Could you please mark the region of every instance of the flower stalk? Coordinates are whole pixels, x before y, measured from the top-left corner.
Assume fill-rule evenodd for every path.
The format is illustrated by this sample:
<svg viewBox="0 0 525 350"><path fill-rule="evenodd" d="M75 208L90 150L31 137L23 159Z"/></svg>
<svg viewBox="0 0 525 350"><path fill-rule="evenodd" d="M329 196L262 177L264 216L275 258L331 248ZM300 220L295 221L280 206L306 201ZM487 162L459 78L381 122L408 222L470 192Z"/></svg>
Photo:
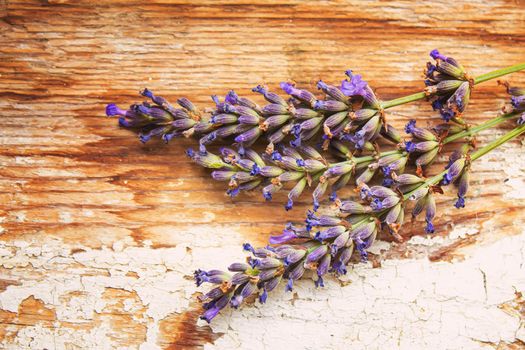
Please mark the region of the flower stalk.
<svg viewBox="0 0 525 350"><path fill-rule="evenodd" d="M257 86L252 90L263 96L269 104L261 107L255 102L230 91L222 102L217 96L211 96L216 106L211 109L200 110L186 98L177 99L179 108L172 105L165 99L146 89L141 93L153 103L134 104L126 111L113 104L107 105L106 112L109 116L119 116L119 124L123 127L138 131L141 142L146 142L157 135L167 142L178 136L199 136L200 152L206 151L206 146L220 139L233 138L234 143L242 148L251 146L264 135L270 144L280 144L291 138L290 145L296 147L309 140L319 140L318 136L322 135L326 149L333 140L349 143L354 150L371 150L375 141L380 138L399 143L399 134L392 126L386 123L385 110L403 104L426 98L430 100L434 109L439 111L446 121L452 120L460 124L465 124L461 117L468 103L472 86L476 84L524 69L525 64L520 64L484 74L473 79L456 60L433 50L430 56L435 60L435 64L429 62L425 73L427 88L422 92L388 101L379 100L369 85L349 69L346 73L348 78L343 80L340 87L329 85L322 81L317 82L317 88L326 94L324 98L317 97L308 90L297 88L294 83L282 82L281 87L290 98L286 99L270 91L265 86Z"/></svg>
<svg viewBox="0 0 525 350"><path fill-rule="evenodd" d="M188 153L194 161L203 166L214 169L211 176L216 180L228 182L227 195L236 196L241 190L251 190L262 186L264 198L271 200L276 192L281 191L287 183L290 190L285 208L289 210L307 187L314 187L313 196L314 210L316 210L323 195L331 188L331 200L337 200L336 191L347 184L353 179L354 185L371 181L378 173L382 173L384 185L390 186L393 182L392 173L402 174L410 156L414 153L416 166L423 167L430 164L442 150L445 145L457 140L471 137L480 132L516 117L518 113L512 112L489 120L477 126L471 127L446 124L445 134L437 126L434 131L418 128L411 121L407 126L407 130L412 133L412 139L397 144L397 149L383 152L377 152L372 155L356 156L343 144L333 143L336 152L347 160L332 163L327 160L316 150L308 145L295 148L283 147L278 151L270 147L264 154L258 154L250 149L244 149L245 155L228 148L222 148L222 158L209 152L203 154L190 150Z"/></svg>

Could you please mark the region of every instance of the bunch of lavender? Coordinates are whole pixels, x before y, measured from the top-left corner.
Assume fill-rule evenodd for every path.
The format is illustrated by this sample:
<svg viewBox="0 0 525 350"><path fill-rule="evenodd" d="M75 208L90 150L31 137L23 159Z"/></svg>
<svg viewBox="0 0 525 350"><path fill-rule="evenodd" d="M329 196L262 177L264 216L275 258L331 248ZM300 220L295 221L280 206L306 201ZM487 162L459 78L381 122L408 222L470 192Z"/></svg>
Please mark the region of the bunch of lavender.
<svg viewBox="0 0 525 350"><path fill-rule="evenodd" d="M291 210L294 202L304 191L307 187L314 187L313 195L314 211L318 208L320 200L330 186L331 190L330 200L336 200L337 196L336 192L352 180L353 184L369 183L379 172L382 176L384 186L391 187L395 181L392 175L403 173L410 157L418 168L417 174L422 174L422 168L431 164L441 151L444 145L462 138L469 138L478 133L502 122L516 117L516 112L512 112L492 119L475 127L453 122L438 125L430 129L416 127L416 120L411 120L404 129L410 138L397 144L396 150L378 152L369 156L355 156L349 148L341 141L333 141L331 145L334 152L346 160L339 162L330 163L313 147L308 145L295 147L280 146L278 151L273 147L268 147L264 153L259 154L251 149L246 149L241 153L226 147L222 148L220 156L207 151L203 152L188 150L188 154L198 165L215 170L211 174L213 179L228 183L227 195L235 196L240 192L262 187L263 196L267 200L271 200L273 195L287 185L289 189L286 210Z"/></svg>
<svg viewBox="0 0 525 350"><path fill-rule="evenodd" d="M283 282L287 291L291 291L296 281L304 276L307 270L313 271L315 286L324 286L323 276L329 273L339 275L346 274L353 252L357 250L362 260L366 261L368 255L367 250L374 241L379 231L384 227L401 239L398 232L404 221L406 207L408 202L415 202L410 214L414 218L424 213L427 233L434 233L434 227L432 221L436 214L435 195L442 192L440 185L457 184L459 197L456 207L462 207L468 186L468 174L472 162L504 143L524 133L525 125L521 125L505 135L473 153L466 147L452 155L449 164L444 171L430 178L425 178L410 174L393 175L394 183L393 187L359 185L360 201L349 200L340 202L336 215L316 215L310 211L303 226L288 224L281 235L271 237L268 246L256 249L246 243L243 248L253 254L243 263L235 263L229 266L229 272L218 270L196 270L194 276L198 286L205 282L216 286L199 297L203 304L204 311L201 318L209 322L227 305L237 309L245 299L258 295L260 303L265 303L269 292Z"/></svg>
<svg viewBox="0 0 525 350"><path fill-rule="evenodd" d="M289 96L288 100L272 92L263 86L258 86L252 90L262 94L268 103L262 107L250 99L240 97L231 90L221 102L217 96L212 96L216 107L200 110L186 98L177 99L180 108L173 107L166 99L153 94L148 88L141 93L152 101L131 105L128 110L120 109L114 104L109 104L106 109L107 116L119 116L119 124L123 127L138 131L141 142L146 142L157 135L167 142L177 136L196 136L200 138L200 151L205 152L205 146L218 139L232 138L241 148L251 146L264 134L269 142L273 144L283 143L288 135L292 135L291 146L298 146L322 133L326 147L331 140L340 140L350 142L357 149L374 150L372 142L381 136L396 143L400 142L398 132L385 122L385 110L392 107L430 97L435 109L440 109L447 121L465 109L472 85L502 76L525 68L525 64L518 65L494 71L472 79L454 59L442 55L435 50L430 53L437 63L427 65L427 88L423 92L388 101L380 101L366 82L358 75L354 75L349 69L346 73L348 78L343 80L339 88L319 81L317 87L325 93L325 98L319 98L306 89L298 89L293 83L281 82L281 87Z"/></svg>

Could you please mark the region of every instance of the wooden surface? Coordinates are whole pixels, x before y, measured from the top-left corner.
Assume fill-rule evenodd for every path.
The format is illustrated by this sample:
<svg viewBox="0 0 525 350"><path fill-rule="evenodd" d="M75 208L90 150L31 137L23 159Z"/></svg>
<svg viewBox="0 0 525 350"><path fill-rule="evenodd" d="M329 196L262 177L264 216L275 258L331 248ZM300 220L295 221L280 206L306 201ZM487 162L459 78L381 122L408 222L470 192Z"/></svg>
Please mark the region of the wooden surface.
<svg viewBox="0 0 525 350"><path fill-rule="evenodd" d="M260 82L276 89L279 82L290 79L313 89L318 78L337 84L348 67L361 73L385 100L421 90L421 72L431 49L437 48L461 61L473 75L525 61L525 3L521 1L311 1L229 0L220 5L214 1L22 1L0 0L0 347L17 349L136 348L150 349L221 348L338 348L344 344L353 348L525 348L525 307L520 293L525 291L524 181L525 147L518 141L473 165L473 187L465 210L452 208L453 192L440 198L436 238L422 237L421 223L405 227L406 244L380 243L376 253L381 269L362 264L341 281L329 277L326 289L314 290L309 280L302 283L294 296L277 292L265 307L248 305L237 311L224 313L211 328L197 321L198 309L191 274L195 268L222 268L244 256L239 246L246 241L264 245L270 233L280 230L287 220L301 220L309 203L309 195L289 214L282 209L284 194L265 204L259 192L232 200L225 196L223 184L210 181L208 172L193 165L183 153L195 140L175 140L169 146L155 141L142 146L133 135L104 116L105 103L114 102L123 105L142 100L136 93L145 86L172 100L184 95L204 107L212 93L224 94L233 87L242 96ZM466 118L475 124L494 116L508 97L493 81L475 87ZM424 101L394 108L388 116L397 127L416 116L423 124L438 118ZM477 138L482 143L512 126L506 125ZM525 73L509 76L511 83L525 87ZM403 299L419 287L415 300Z"/></svg>

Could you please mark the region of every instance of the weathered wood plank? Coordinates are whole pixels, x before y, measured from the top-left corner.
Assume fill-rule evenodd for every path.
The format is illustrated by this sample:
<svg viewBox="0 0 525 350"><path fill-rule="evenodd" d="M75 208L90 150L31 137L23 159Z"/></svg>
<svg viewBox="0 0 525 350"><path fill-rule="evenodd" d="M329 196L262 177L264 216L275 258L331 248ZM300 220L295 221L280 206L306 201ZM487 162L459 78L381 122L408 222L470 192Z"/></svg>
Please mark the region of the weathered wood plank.
<svg viewBox="0 0 525 350"><path fill-rule="evenodd" d="M474 75L525 60L525 3L521 1L367 1L229 0L224 2L179 0L77 2L69 0L0 1L0 343L2 348L171 348L340 348L344 345L354 348L521 348L525 346L523 300L521 293L525 290L524 175L523 145L519 140L474 164L471 195L464 211L450 207L455 195L450 191L438 200L440 210L435 238L422 237L420 221L405 227L405 243L394 243L384 234L370 266L358 265L346 279L329 279L327 289L316 291L305 281L292 296L277 291L265 307L247 305L235 313L226 312L211 328L196 322L198 313L191 273L194 268L224 267L243 256L239 245L247 240L262 245L289 220L301 220L310 204L306 195L290 213L281 209L285 194L278 194L273 203L265 203L258 192L231 200L224 195L224 184L210 182L208 171L195 167L184 155L185 149L196 144L192 139L175 140L169 146L154 142L144 145L103 115L106 102L129 104L140 99L136 92L145 85L171 99L186 95L200 105L210 104L209 94L223 94L233 87L239 94L252 96L251 87L263 82L276 89L280 81L291 79L314 90L317 79L337 83L347 67L361 72L384 100L421 90L421 72L429 51L437 46L460 60ZM502 88L491 82L476 87L466 116L473 125L494 116L507 98ZM386 116L396 127L417 116L422 125L437 118L425 102L395 108ZM509 77L513 84L525 86L524 73ZM477 138L481 145L495 136L490 130ZM444 157L429 172L435 172L443 166ZM512 126L500 126L497 135Z"/></svg>

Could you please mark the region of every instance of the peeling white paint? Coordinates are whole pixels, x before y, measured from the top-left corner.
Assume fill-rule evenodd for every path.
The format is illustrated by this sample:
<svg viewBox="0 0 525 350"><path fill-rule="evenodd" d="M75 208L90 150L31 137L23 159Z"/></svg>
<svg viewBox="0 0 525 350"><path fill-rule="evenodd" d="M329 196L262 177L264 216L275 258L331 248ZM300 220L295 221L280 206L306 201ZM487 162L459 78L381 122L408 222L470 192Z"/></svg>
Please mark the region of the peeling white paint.
<svg viewBox="0 0 525 350"><path fill-rule="evenodd" d="M370 265L359 264L342 279L351 283L338 283L336 279L327 278L327 288L315 289L312 282L304 281L296 286L297 297L280 290L272 293L266 305L246 305L236 311L227 310L212 323L212 330L226 333L213 344L206 345L206 349L228 349L248 346L253 349L306 348L398 349L430 348L435 349L478 349L483 346L480 342L512 342L524 335L519 316L506 314L498 305L513 300L515 291L525 291L525 233L503 239L490 245L478 248L473 255L460 262L429 262L426 258L382 261L382 268L374 269ZM0 295L0 308L16 313L21 302L31 296L42 301L46 306L55 310L58 322L89 322L108 305L102 297L107 287L136 292L146 310L145 318L140 319L147 328L147 337L140 349L157 349L159 321L173 313L181 313L187 309L196 287L188 276L194 268L226 266L230 262L243 256L236 242L223 242L220 256L215 248L194 246L189 252L185 243L173 248L153 249L149 246L138 247L128 238L114 243L112 248L91 249L71 255L61 241L48 239L42 244L20 241L0 244L1 262L21 284L8 286ZM70 341L81 347L116 346L108 336L111 330L109 325L103 324L89 331L42 327L37 324L20 331L13 342L1 344L4 348L61 348ZM468 228L459 228L451 234L457 238L475 231ZM381 242L376 246L377 252L389 249L390 243ZM123 309L133 311L133 301L125 300ZM83 293L66 299L70 293L79 291ZM138 277L126 275L134 272Z"/></svg>

